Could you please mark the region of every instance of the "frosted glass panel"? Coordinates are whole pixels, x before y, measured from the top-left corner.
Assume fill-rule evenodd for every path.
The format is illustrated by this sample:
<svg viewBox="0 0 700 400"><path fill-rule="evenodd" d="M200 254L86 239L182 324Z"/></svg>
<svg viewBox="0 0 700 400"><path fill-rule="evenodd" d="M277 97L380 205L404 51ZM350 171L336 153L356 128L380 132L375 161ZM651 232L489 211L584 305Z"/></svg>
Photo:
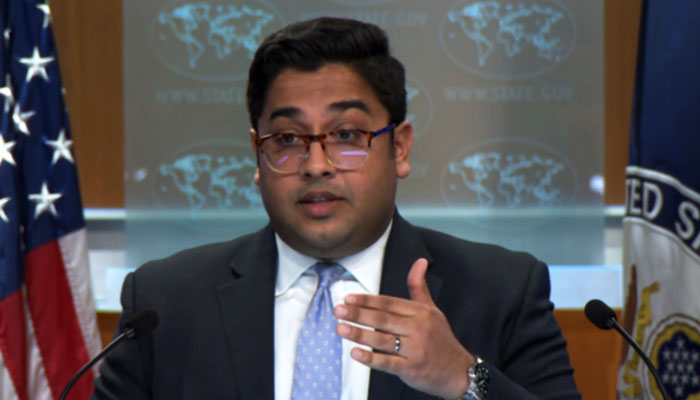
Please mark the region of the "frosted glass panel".
<svg viewBox="0 0 700 400"><path fill-rule="evenodd" d="M127 222L127 263L130 267L196 244L229 239L263 226L267 220L252 178L255 157L248 141L249 122L245 106L246 74L252 55L264 36L291 22L326 15L354 18L378 24L389 32L394 53L406 65L409 118L416 128L411 177L400 183L398 207L410 221L474 240L487 241L531 252L551 264L603 264L603 1L452 1L430 2L422 0L235 1L124 1L125 98Z"/></svg>

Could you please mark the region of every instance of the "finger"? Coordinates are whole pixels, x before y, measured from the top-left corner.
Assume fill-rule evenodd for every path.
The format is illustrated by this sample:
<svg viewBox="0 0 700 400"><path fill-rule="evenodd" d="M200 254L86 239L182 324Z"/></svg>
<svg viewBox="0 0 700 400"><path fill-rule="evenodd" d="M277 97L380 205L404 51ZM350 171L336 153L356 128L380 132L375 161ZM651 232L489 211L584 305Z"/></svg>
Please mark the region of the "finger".
<svg viewBox="0 0 700 400"><path fill-rule="evenodd" d="M412 301L413 300L423 303L423 304L434 305L434 303L431 296L425 279L425 275L428 265L428 261L424 258L419 258L412 266L407 278L407 284Z"/></svg>
<svg viewBox="0 0 700 400"><path fill-rule="evenodd" d="M379 370L397 375L401 374L407 361L405 358L399 357L392 355L369 351L356 347L351 350L351 357L355 360L373 369Z"/></svg>
<svg viewBox="0 0 700 400"><path fill-rule="evenodd" d="M359 344L367 346L373 349L397 356L400 356L400 345L398 353L394 353L397 335L393 334L369 330L343 323L338 323L336 330L339 336Z"/></svg>
<svg viewBox="0 0 700 400"><path fill-rule="evenodd" d="M413 301L406 299L383 295L350 294L346 296L344 300L347 305L370 309L379 310L402 316L413 316L419 311Z"/></svg>
<svg viewBox="0 0 700 400"><path fill-rule="evenodd" d="M407 317L401 316L384 311L341 304L335 307L334 312L336 318L347 321L352 322L379 330L403 335L407 334L410 327Z"/></svg>

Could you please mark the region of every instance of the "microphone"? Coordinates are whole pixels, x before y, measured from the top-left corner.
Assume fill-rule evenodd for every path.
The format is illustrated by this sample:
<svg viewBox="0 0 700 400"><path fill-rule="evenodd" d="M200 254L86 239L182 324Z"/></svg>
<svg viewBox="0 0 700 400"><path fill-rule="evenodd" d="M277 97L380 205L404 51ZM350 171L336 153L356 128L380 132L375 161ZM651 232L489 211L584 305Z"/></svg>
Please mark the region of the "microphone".
<svg viewBox="0 0 700 400"><path fill-rule="evenodd" d="M120 343L126 339L132 339L148 333L154 329L158 324L158 316L156 312L152 310L143 310L136 313L125 322L125 330L116 338L77 372L66 385L58 400L65 400L70 390L83 374L91 368L96 363Z"/></svg>
<svg viewBox="0 0 700 400"><path fill-rule="evenodd" d="M605 303L598 299L594 299L587 302L584 309L584 312L589 321L599 328L604 330L615 329L634 349L640 356L651 372L665 400L671 400L662 382L657 370L654 366L651 361L641 348L625 330L618 324L615 312Z"/></svg>
<svg viewBox="0 0 700 400"><path fill-rule="evenodd" d="M616 314L609 306L599 299L591 300L585 305L584 312L589 321L599 328L605 330L611 329L616 323Z"/></svg>

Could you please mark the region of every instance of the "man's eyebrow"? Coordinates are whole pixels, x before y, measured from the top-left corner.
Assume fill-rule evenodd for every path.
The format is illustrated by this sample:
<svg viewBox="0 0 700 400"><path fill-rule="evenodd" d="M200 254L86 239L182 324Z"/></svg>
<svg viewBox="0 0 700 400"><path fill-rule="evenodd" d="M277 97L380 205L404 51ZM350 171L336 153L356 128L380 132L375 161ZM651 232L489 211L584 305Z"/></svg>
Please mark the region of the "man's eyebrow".
<svg viewBox="0 0 700 400"><path fill-rule="evenodd" d="M278 117L295 118L301 114L301 111L298 107L283 107L272 111L267 121L271 121Z"/></svg>
<svg viewBox="0 0 700 400"><path fill-rule="evenodd" d="M371 115L371 111L366 103L360 100L345 100L332 103L327 108L332 111L342 112L351 109L357 109ZM298 118L303 112L297 107L290 106L288 107L283 107L273 110L269 116L268 121L271 121L279 117L294 118Z"/></svg>
<svg viewBox="0 0 700 400"><path fill-rule="evenodd" d="M369 108L366 103L360 100L345 100L343 101L335 102L330 104L328 108L329 110L342 112L351 109L357 109L371 115L371 112Z"/></svg>

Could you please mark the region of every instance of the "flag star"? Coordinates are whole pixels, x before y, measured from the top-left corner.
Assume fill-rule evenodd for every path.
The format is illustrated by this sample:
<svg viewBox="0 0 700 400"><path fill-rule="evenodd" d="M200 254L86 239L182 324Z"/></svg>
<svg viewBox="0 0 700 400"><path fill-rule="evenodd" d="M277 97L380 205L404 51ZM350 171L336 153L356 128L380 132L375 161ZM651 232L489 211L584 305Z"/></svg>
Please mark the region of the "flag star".
<svg viewBox="0 0 700 400"><path fill-rule="evenodd" d="M38 47L35 46L31 57L20 58L19 62L28 66L27 74L25 82L30 82L35 75L41 75L45 81L49 81L48 75L46 71L46 65L51 62L54 61L54 57L41 57L39 51Z"/></svg>
<svg viewBox="0 0 700 400"><path fill-rule="evenodd" d="M15 161L12 154L10 150L14 147L15 143L14 141L5 142L1 134L0 136L0 167L4 161L5 161L12 165L16 165Z"/></svg>
<svg viewBox="0 0 700 400"><path fill-rule="evenodd" d="M43 29L47 28L50 22L51 18L51 14L50 9L48 4L39 4L35 6L44 13L44 18L42 27Z"/></svg>
<svg viewBox="0 0 700 400"><path fill-rule="evenodd" d="M53 216L57 216L57 211L55 207L54 202L61 198L63 194L57 193L50 193L46 181L42 185L41 192L34 194L29 194L28 198L36 203L35 214L35 220L43 213L48 210Z"/></svg>
<svg viewBox="0 0 700 400"><path fill-rule="evenodd" d="M4 112L8 112L10 109L14 100L9 73L6 76L6 86L0 88L0 95L5 96L4 108Z"/></svg>
<svg viewBox="0 0 700 400"><path fill-rule="evenodd" d="M58 139L54 140L46 140L46 144L54 149L52 165L57 163L61 158L65 158L72 163L74 163L70 149L72 145L72 140L68 140L65 136L65 131L61 129Z"/></svg>
<svg viewBox="0 0 700 400"><path fill-rule="evenodd" d="M26 121L35 114L35 111L22 112L18 104L16 104L12 117L14 123L17 129L24 134L28 136L30 135L30 133L27 126Z"/></svg>
<svg viewBox="0 0 700 400"><path fill-rule="evenodd" d="M9 219L6 214L4 210L4 206L9 202L11 198L10 197L7 197L0 199L0 219L7 223L9 223Z"/></svg>

